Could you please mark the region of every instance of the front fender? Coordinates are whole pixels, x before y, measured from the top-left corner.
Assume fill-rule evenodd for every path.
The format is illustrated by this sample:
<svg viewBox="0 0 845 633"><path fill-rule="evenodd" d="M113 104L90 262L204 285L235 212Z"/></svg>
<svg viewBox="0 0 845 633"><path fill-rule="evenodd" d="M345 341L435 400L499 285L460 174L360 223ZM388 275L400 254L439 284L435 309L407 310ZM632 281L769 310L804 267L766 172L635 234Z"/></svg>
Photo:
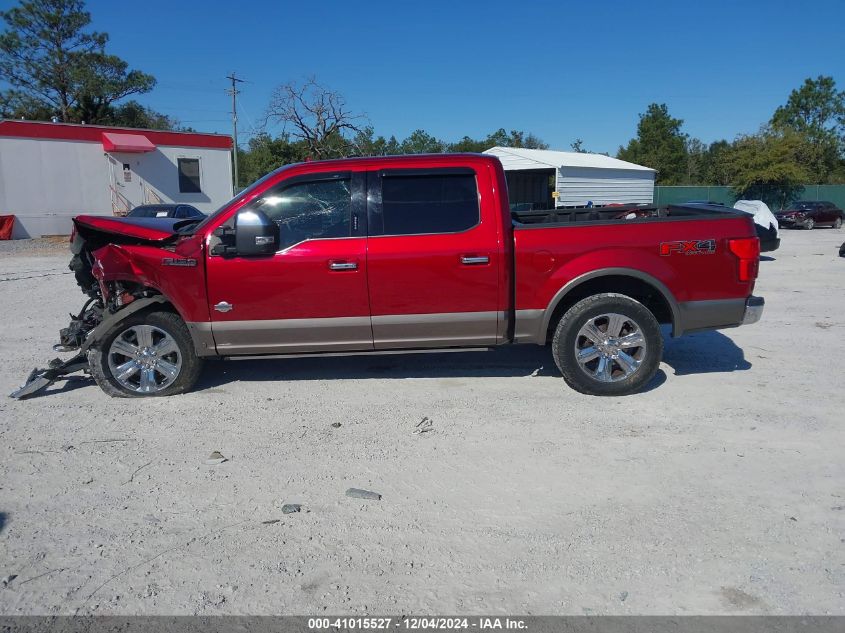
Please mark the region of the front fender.
<svg viewBox="0 0 845 633"><path fill-rule="evenodd" d="M93 252L94 262L92 273L99 283L106 299L109 283L119 281L132 283L153 289L164 295L186 322L210 322L210 314L206 296L203 250L199 241L191 239L173 249L144 245L123 245L109 244Z"/></svg>

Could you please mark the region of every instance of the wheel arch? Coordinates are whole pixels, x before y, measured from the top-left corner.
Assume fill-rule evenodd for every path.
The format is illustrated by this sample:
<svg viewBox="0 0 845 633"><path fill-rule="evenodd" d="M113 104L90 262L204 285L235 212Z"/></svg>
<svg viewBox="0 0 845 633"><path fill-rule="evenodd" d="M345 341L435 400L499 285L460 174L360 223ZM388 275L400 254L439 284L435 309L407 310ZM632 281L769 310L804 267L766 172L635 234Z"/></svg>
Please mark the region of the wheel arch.
<svg viewBox="0 0 845 633"><path fill-rule="evenodd" d="M680 309L670 290L660 281L651 275L635 269L613 267L588 272L569 281L555 294L544 313L540 332L541 344L550 341L558 321L569 308L580 300L592 295L611 292L626 295L640 302L652 312L660 323L672 325L673 336L680 336L682 323Z"/></svg>

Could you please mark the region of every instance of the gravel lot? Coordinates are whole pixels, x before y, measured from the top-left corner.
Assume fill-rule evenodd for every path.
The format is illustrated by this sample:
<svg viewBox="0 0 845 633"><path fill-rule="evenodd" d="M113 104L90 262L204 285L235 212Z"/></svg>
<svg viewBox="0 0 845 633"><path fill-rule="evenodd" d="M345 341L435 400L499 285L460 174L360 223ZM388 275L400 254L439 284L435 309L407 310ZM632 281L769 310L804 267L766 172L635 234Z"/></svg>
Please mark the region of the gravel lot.
<svg viewBox="0 0 845 633"><path fill-rule="evenodd" d="M757 290L768 302L761 324L669 341L659 378L645 394L615 399L586 398L568 389L558 376L548 350L530 347L479 353L209 363L195 393L148 401L111 400L86 378L57 385L46 395L22 403L5 398L34 366L50 360L57 331L84 301L66 267L68 257L61 244L0 245L0 350L0 577L17 576L0 589L1 614L284 614L290 613L753 614L845 614L845 437L842 363L845 346L845 260L836 256L845 230L784 231L782 248L763 263ZM379 491L382 501L364 501L343 495L349 486ZM217 467L203 464L214 449L230 459ZM413 433L425 415L433 421L429 433ZM282 514L284 503L303 503L300 513Z"/></svg>

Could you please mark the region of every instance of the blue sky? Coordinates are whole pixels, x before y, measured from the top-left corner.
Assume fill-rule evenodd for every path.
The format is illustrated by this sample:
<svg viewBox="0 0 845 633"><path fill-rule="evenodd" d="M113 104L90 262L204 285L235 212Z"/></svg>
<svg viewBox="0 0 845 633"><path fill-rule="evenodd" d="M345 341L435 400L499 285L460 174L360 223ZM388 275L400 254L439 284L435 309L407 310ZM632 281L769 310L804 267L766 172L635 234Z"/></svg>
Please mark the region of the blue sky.
<svg viewBox="0 0 845 633"><path fill-rule="evenodd" d="M155 90L139 100L202 131L230 132L225 76L233 70L252 83L241 84L241 143L259 126L274 86L309 75L344 94L351 109L367 113L378 134L405 136L418 127L448 141L467 134L478 138L499 127L534 132L557 149L566 149L579 136L591 151L614 151L635 134L637 116L651 102L666 102L672 114L685 120L684 131L707 142L755 131L806 77L829 74L845 89L845 1L638 1L570 2L431 0L424 2L277 1L207 2L147 0L140 4L102 0L88 0L95 28L110 33L110 50L160 80Z"/></svg>

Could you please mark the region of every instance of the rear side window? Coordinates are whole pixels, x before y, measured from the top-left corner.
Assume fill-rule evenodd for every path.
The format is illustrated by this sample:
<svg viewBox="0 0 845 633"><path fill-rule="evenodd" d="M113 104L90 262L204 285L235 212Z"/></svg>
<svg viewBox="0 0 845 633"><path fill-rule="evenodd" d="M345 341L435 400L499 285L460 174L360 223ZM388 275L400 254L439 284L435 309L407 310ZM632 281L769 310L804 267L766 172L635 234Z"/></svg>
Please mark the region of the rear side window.
<svg viewBox="0 0 845 633"><path fill-rule="evenodd" d="M402 175L385 174L382 179L382 210L384 226L383 235L403 235L462 232L475 226L479 223L479 210L478 195L475 174L460 174Z"/></svg>

